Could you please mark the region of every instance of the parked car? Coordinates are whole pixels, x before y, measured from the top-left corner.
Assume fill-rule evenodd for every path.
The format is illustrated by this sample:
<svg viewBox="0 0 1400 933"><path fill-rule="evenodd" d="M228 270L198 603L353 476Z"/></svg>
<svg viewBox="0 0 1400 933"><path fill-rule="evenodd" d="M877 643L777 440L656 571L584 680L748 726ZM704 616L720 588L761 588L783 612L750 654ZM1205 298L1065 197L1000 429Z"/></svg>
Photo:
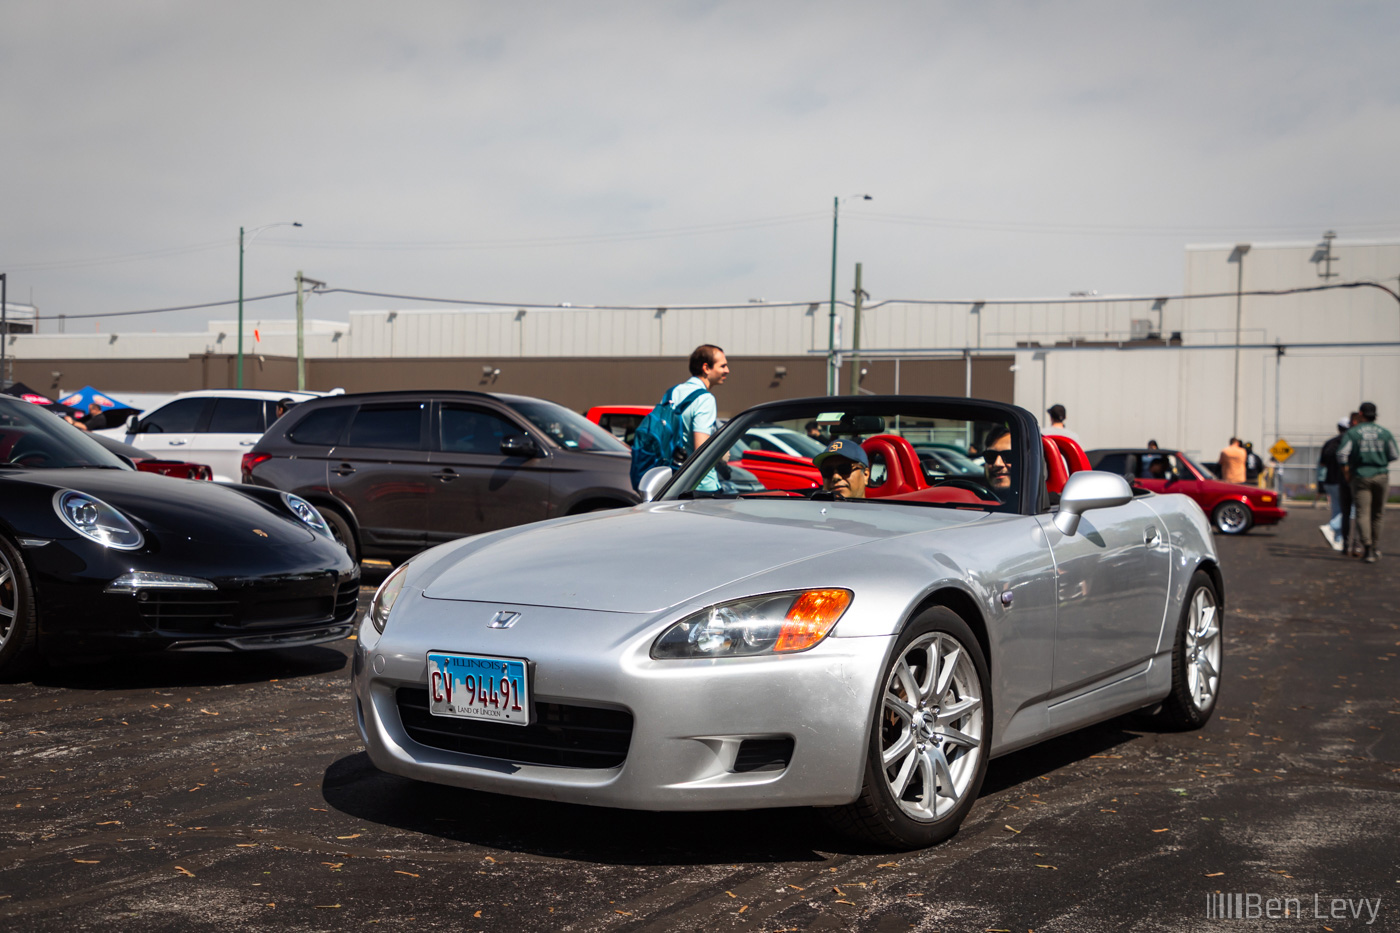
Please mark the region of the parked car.
<svg viewBox="0 0 1400 933"><path fill-rule="evenodd" d="M165 460L154 458L148 452L98 433L88 432L90 437L109 452L128 458L138 471L189 479L204 480L213 480L212 470L207 465L178 460Z"/></svg>
<svg viewBox="0 0 1400 933"><path fill-rule="evenodd" d="M650 405L606 405L592 407L585 413L585 417L612 433L617 439L630 446L637 427L654 406Z"/></svg>
<svg viewBox="0 0 1400 933"><path fill-rule="evenodd" d="M420 390L331 396L305 402L276 424L242 460L242 481L296 493L321 509L331 527L355 557L408 557L431 545L459 537L564 515L632 505L640 499L630 482L630 450L610 433L575 412L541 399L467 391Z"/></svg>
<svg viewBox="0 0 1400 933"><path fill-rule="evenodd" d="M313 507L295 496L268 490L187 481L138 471L78 429L25 402L0 397L0 673L11 674L39 655L60 662L75 656L131 650L226 651L316 644L350 635L358 600L359 571Z"/></svg>
<svg viewBox="0 0 1400 933"><path fill-rule="evenodd" d="M1273 490L1218 480L1181 451L1143 448L1096 449L1086 452L1094 469L1124 475L1134 487L1158 493L1175 493L1190 497L1210 516L1213 524L1222 534L1246 534L1252 527L1276 524L1287 516L1280 495Z"/></svg>
<svg viewBox="0 0 1400 933"><path fill-rule="evenodd" d="M1208 524L1198 506L1182 496L1135 495L1121 476L1086 470L1087 462L1042 439L1033 415L1015 406L957 398L876 396L804 399L764 404L735 416L676 474L658 467L642 480L646 505L495 531L435 548L398 567L381 585L360 625L352 662L356 720L370 759L378 768L410 778L517 796L644 810L723 810L802 805L823 806L839 828L891 847L924 847L954 833L978 795L989 759L1131 710L1153 710L1167 728L1200 727L1212 714L1221 680L1223 588ZM818 491L703 492L696 488L740 439L757 430L798 428L823 413L833 436L884 456L891 469L858 500ZM926 482L913 446L954 430L998 451L991 474Z"/></svg>
<svg viewBox="0 0 1400 933"><path fill-rule="evenodd" d="M290 399L297 403L318 397L321 393L220 389L191 391L180 395L160 406L128 420L124 426L99 432L147 450L160 459L180 459L209 464L216 481L238 482L242 455L252 448L268 427L276 421L279 400Z"/></svg>

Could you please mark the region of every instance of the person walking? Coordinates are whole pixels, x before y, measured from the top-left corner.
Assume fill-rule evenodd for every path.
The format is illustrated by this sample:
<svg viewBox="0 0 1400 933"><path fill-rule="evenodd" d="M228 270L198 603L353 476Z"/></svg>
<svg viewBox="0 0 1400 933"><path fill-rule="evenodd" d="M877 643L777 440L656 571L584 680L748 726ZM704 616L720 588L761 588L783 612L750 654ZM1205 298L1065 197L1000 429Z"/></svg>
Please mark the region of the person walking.
<svg viewBox="0 0 1400 933"><path fill-rule="evenodd" d="M1246 477L1246 452L1238 437L1232 437L1227 445L1219 454L1219 472L1221 480L1228 483L1244 484Z"/></svg>
<svg viewBox="0 0 1400 933"><path fill-rule="evenodd" d="M1045 435L1058 435L1068 437L1082 445L1079 437L1076 433L1065 426L1066 410L1064 406L1058 403L1053 405L1047 410L1051 423L1049 427L1042 432Z"/></svg>
<svg viewBox="0 0 1400 933"><path fill-rule="evenodd" d="M1363 402L1359 408L1362 420L1346 432L1337 450L1337 458L1351 487L1357 513L1357 523L1366 563L1376 563L1381 556L1380 540L1384 519L1384 510L1389 488L1388 466L1390 462L1400 459L1400 450L1392 433L1376 423L1377 409L1372 402Z"/></svg>
<svg viewBox="0 0 1400 933"><path fill-rule="evenodd" d="M1330 520L1318 527L1330 547L1336 551L1342 551L1345 545L1344 519L1342 489L1347 487L1346 506L1349 511L1350 501L1349 488L1343 483L1342 468L1336 455L1343 437L1351 427L1350 420L1344 419L1337 422L1337 433L1324 444L1320 453L1317 470L1318 488L1327 495L1330 509Z"/></svg>
<svg viewBox="0 0 1400 933"><path fill-rule="evenodd" d="M631 474L634 487L638 485L648 469L664 465L674 470L712 435L717 427L717 403L710 389L723 383L730 371L724 351L716 345L699 345L692 353L688 363L691 378L667 390L660 402L637 427L634 439ZM719 477L712 470L693 489L698 492L717 492L720 488Z"/></svg>

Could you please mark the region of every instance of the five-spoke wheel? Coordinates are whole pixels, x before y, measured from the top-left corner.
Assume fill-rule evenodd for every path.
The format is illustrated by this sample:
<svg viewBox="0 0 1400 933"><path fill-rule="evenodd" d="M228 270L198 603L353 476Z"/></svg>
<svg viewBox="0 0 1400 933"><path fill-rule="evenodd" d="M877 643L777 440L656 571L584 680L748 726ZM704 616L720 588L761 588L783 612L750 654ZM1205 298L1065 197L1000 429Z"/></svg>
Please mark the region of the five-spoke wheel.
<svg viewBox="0 0 1400 933"><path fill-rule="evenodd" d="M1199 570L1192 577L1173 645L1171 690L1158 716L1164 725L1178 729L1193 729L1204 725L1212 715L1220 690L1223 653L1223 611L1214 583L1206 572Z"/></svg>

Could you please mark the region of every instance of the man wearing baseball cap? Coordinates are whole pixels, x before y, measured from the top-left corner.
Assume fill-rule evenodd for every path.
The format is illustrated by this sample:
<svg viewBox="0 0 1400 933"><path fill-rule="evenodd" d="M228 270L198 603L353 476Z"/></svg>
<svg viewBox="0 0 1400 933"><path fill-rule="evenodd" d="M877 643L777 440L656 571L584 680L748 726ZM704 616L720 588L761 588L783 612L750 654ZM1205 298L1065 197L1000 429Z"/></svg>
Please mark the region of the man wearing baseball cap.
<svg viewBox="0 0 1400 933"><path fill-rule="evenodd" d="M820 470L823 480L822 490L840 498L864 499L869 478L870 464L868 456L860 444L853 440L840 439L834 441L822 452L813 458L813 463Z"/></svg>

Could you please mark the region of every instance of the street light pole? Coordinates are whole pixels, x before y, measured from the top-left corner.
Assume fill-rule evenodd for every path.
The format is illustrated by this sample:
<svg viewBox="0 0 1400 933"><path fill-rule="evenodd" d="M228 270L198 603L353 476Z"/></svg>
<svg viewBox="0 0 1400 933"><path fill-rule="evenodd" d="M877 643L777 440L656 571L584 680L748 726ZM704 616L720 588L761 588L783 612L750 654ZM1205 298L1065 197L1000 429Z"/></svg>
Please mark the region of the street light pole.
<svg viewBox="0 0 1400 933"><path fill-rule="evenodd" d="M7 273L0 273L0 389L8 388L7 373L6 347L8 332L7 305Z"/></svg>
<svg viewBox="0 0 1400 933"><path fill-rule="evenodd" d="M836 196L833 200L833 224L828 343L827 372L827 395L834 395L836 390L837 372L835 334L836 311L835 310L839 205L842 198ZM847 196L866 200L873 200L869 194Z"/></svg>
<svg viewBox="0 0 1400 933"><path fill-rule="evenodd" d="M1251 250L1251 243L1240 243L1235 246L1232 256L1238 264L1237 275L1237 293L1234 361L1234 390L1232 436L1238 438L1240 366L1240 351L1242 316L1242 283L1244 256Z"/></svg>
<svg viewBox="0 0 1400 933"><path fill-rule="evenodd" d="M253 228L245 243L245 229L240 225L239 235L238 311L236 373L236 387L242 389L244 384L243 345L244 315L244 254L246 246L251 244L253 239L263 230L278 226L287 226L302 227L301 222L278 222Z"/></svg>

